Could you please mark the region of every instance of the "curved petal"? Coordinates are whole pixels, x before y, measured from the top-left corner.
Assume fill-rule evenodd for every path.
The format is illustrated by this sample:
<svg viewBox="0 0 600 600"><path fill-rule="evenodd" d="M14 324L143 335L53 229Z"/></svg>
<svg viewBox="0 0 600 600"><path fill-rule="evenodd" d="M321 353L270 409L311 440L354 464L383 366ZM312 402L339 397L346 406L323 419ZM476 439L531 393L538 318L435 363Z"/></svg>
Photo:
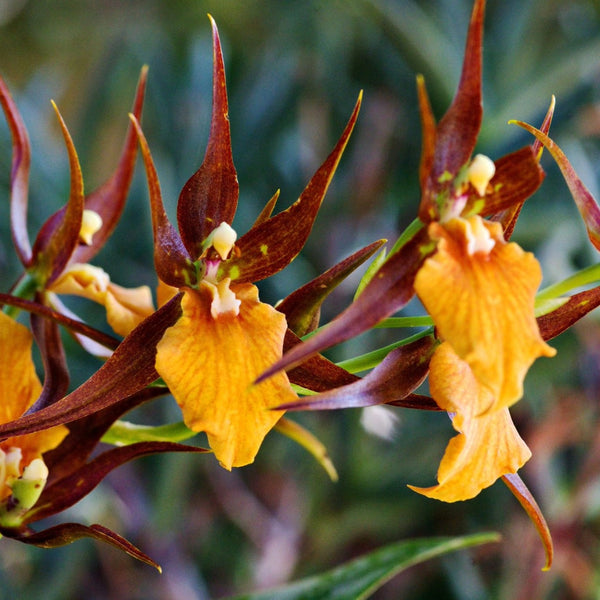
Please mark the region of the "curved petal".
<svg viewBox="0 0 600 600"><path fill-rule="evenodd" d="M107 181L85 197L85 208L93 211L101 217L102 221L101 228L93 235L93 241L91 245L78 245L71 260L82 263L89 262L103 246L112 233L118 222L123 211L133 175L136 161L137 147L137 137L133 124L129 123L124 145L116 169ZM132 110L133 115L140 120L144 98L148 68L144 66L141 71Z"/></svg>
<svg viewBox="0 0 600 600"><path fill-rule="evenodd" d="M79 242L84 208L84 195L83 180L79 160L72 139L57 107L53 104L62 132L68 153L70 169L70 196L67 204L48 219L39 231L33 246L33 269L36 276L40 277L44 284L50 283L57 278L66 266Z"/></svg>
<svg viewBox="0 0 600 600"><path fill-rule="evenodd" d="M454 428L460 433L450 440L438 470L438 485L429 488L409 487L415 491L429 497L448 502L464 500L474 497L483 489L491 485L501 476L515 472L530 458L531 453L514 427L508 409L503 408L480 415L476 414L476 406L490 403L489 392L478 383L467 363L456 355L448 343L443 343L435 352L430 364L430 380L431 392L441 408L452 413L464 407L464 412L456 412L452 419Z"/></svg>
<svg viewBox="0 0 600 600"><path fill-rule="evenodd" d="M182 300L183 315L174 326L168 329L157 347L156 369L167 384L182 410L185 423L192 431L206 431L210 445L221 464L228 469L252 462L265 436L284 413L268 409L297 399L284 372L256 386L252 383L260 373L281 357L286 325L284 316L270 306L259 301L257 288L249 283L231 287L241 303L238 316L229 313L213 318L211 311L212 294L208 286L203 283L199 290L186 290Z"/></svg>
<svg viewBox="0 0 600 600"><path fill-rule="evenodd" d="M222 265L224 275L239 282L256 282L271 276L287 266L302 249L309 235L328 188L356 122L362 99L362 91L356 103L352 114L334 149L315 173L296 202L287 209L253 227L236 242L238 253Z"/></svg>
<svg viewBox="0 0 600 600"><path fill-rule="evenodd" d="M100 268L87 264L75 264L70 266L52 286L51 291L58 294L71 294L87 298L104 306L107 312L107 321L116 333L126 336L148 316L154 312L151 292L149 286L141 286L137 288L129 289L111 283L108 274Z"/></svg>
<svg viewBox="0 0 600 600"><path fill-rule="evenodd" d="M232 155L225 72L221 47L217 27L213 19L210 17L213 35L213 111L209 139L203 162L199 169L187 182L181 191L177 207L177 218L182 240L192 259L196 260L203 251L202 244L211 231L222 222L231 223L236 211L239 192L239 187Z"/></svg>
<svg viewBox="0 0 600 600"><path fill-rule="evenodd" d="M27 230L27 213L29 182L29 176L31 157L29 137L24 123L3 79L0 76L0 103L4 111L11 133L13 154L11 172L11 189L10 212L12 236L16 251L22 264L27 267L31 263L32 252Z"/></svg>
<svg viewBox="0 0 600 600"><path fill-rule="evenodd" d="M468 219L454 219L442 226L433 222L429 228L431 237L439 240L437 253L426 260L415 279L415 291L433 318L441 338L448 341L459 357L468 363L479 383L490 392L485 403L478 404L477 413L509 406L521 398L523 380L531 364L538 356L553 356L556 351L542 341L534 314L534 297L541 279L541 270L534 256L523 251L517 244L504 242L500 224L483 221L479 216Z"/></svg>

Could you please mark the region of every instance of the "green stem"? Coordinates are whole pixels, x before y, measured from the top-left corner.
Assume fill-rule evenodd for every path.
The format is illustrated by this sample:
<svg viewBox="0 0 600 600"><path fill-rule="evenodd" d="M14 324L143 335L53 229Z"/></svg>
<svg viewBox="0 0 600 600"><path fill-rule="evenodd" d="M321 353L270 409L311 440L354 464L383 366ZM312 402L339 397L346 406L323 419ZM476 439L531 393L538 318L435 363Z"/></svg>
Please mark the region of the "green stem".
<svg viewBox="0 0 600 600"><path fill-rule="evenodd" d="M536 301L540 301L558 297L568 293L573 289L594 283L600 282L600 264L596 264L581 270L573 275L562 281L547 287L540 291L536 297Z"/></svg>
<svg viewBox="0 0 600 600"><path fill-rule="evenodd" d="M424 227L424 223L419 219L417 218L409 224L409 225L403 232L393 246L388 255L388 259L392 255L398 251L420 231Z"/></svg>
<svg viewBox="0 0 600 600"><path fill-rule="evenodd" d="M402 346L417 340L432 333L433 329L432 327L423 331L378 349L353 358L336 363L339 366L351 373L355 373L368 370L373 368L380 364L387 355L391 351L398 347Z"/></svg>
<svg viewBox="0 0 600 600"><path fill-rule="evenodd" d="M110 428L102 438L102 442L118 446L122 446L144 441L157 441L178 442L191 438L197 434L185 426L183 422L159 426L147 426L134 424L123 420L117 420Z"/></svg>
<svg viewBox="0 0 600 600"><path fill-rule="evenodd" d="M11 295L23 299L31 299L39 288L39 284L36 278L26 271L19 279L11 291ZM10 305L4 305L3 312L12 318L16 318L21 309Z"/></svg>

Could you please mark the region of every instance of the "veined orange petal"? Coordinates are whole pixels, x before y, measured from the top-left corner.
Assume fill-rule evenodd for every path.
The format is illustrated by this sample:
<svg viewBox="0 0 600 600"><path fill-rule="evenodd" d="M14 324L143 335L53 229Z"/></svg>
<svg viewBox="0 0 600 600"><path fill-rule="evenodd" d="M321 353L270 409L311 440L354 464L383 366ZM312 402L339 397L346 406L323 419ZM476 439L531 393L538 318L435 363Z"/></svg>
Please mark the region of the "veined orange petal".
<svg viewBox="0 0 600 600"><path fill-rule="evenodd" d="M103 269L87 264L72 264L52 285L49 290L58 294L71 294L87 298L104 306L107 312L107 321L116 333L123 336L127 335L145 318L154 312L151 292L149 286L142 286L135 288L124 288L110 282L109 276Z"/></svg>
<svg viewBox="0 0 600 600"><path fill-rule="evenodd" d="M185 423L191 430L207 432L209 443L221 465L227 469L252 463L265 436L284 413L268 409L298 399L291 388L286 373L279 373L261 384L253 385L253 381L269 366L281 358L283 339L287 327L284 315L258 300L258 289L252 284L231 285L231 289L241 302L238 315L224 313L215 318L211 314L214 287L202 283L199 290L186 289L181 304L183 314L176 324L168 329L157 347L156 369L167 384L182 410Z"/></svg>
<svg viewBox="0 0 600 600"><path fill-rule="evenodd" d="M425 261L415 280L415 290L433 318L440 336L450 344L459 357L467 362L478 382L491 392L486 398L491 404L479 403L476 414L513 405L522 395L524 378L531 364L538 356L553 356L556 352L541 339L534 313L534 296L541 280L541 270L537 261L531 253L524 252L516 243L505 243L500 225L474 216L468 219L456 218L444 224L432 223L429 229L430 237L439 240L437 252Z"/></svg>
<svg viewBox="0 0 600 600"><path fill-rule="evenodd" d="M2 359L0 363L0 423L5 423L20 417L39 396L42 388L33 363L31 354L32 338L31 332L25 327L0 311L0 344Z"/></svg>
<svg viewBox="0 0 600 600"><path fill-rule="evenodd" d="M474 497L483 489L491 485L500 477L509 473L514 473L530 458L531 453L515 428L507 407L480 415L474 413L473 407L489 402L489 391L478 383L468 364L456 355L449 344L445 341L435 352L430 364L430 386L432 394L442 409L452 412L459 406L467 406L467 411L455 413L452 426L461 433L450 440L438 470L438 485L429 488L409 487L415 491L431 498L449 502L464 500Z"/></svg>
<svg viewBox="0 0 600 600"><path fill-rule="evenodd" d="M31 355L32 335L28 329L0 311L0 348L3 359L0 363L0 424L19 418L39 397L42 387L35 370ZM16 467L21 470L35 458L39 458L43 453L56 447L69 432L65 426L61 425L50 429L26 435L9 438L0 442L0 448L8 454L12 448L19 448L21 452L21 461ZM0 500L10 494L10 488L4 484L4 478L0 476ZM4 465L0 465L0 471L3 471Z"/></svg>

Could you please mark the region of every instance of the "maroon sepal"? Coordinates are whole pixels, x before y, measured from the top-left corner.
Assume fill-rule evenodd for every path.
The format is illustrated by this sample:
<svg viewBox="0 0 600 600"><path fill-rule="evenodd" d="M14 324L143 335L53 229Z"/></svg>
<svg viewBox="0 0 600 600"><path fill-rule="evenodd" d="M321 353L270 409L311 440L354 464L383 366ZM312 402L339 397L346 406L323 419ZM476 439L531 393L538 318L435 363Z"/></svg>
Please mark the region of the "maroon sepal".
<svg viewBox="0 0 600 600"><path fill-rule="evenodd" d="M196 283L196 272L192 260L179 235L168 219L163 203L159 180L147 141L135 116L129 115L137 134L146 171L151 209L154 243L154 261L157 275L164 283L177 288Z"/></svg>
<svg viewBox="0 0 600 600"><path fill-rule="evenodd" d="M416 235L396 252L388 257L372 278L358 297L346 310L310 338L284 354L283 358L258 378L257 382L265 379L282 369L287 369L297 365L309 357L329 347L347 340L369 330L381 321L403 308L414 295L414 279L425 258L435 251L435 247L430 241L426 228L422 228Z"/></svg>
<svg viewBox="0 0 600 600"><path fill-rule="evenodd" d="M28 412L35 412L55 402L67 394L70 378L64 349L59 328L57 323L32 313L31 318L31 328L42 357L44 377L43 389L38 399Z"/></svg>
<svg viewBox="0 0 600 600"><path fill-rule="evenodd" d="M379 240L356 252L308 283L297 289L277 304L277 310L285 315L288 326L297 336L301 337L314 330L318 325L321 305L327 296L348 276L384 244L386 240Z"/></svg>
<svg viewBox="0 0 600 600"><path fill-rule="evenodd" d="M514 122L535 136L538 141L547 149L554 159L560 169L580 213L584 221L590 241L599 252L600 250L600 208L593 196L581 180L570 163L566 156L556 143L552 140L543 132L521 121Z"/></svg>
<svg viewBox="0 0 600 600"><path fill-rule="evenodd" d="M17 307L32 314L40 315L46 319L53 321L64 326L73 332L81 334L99 343L107 348L114 349L119 345L120 340L96 329L80 321L67 316L49 307L39 303L8 294L0 293L0 306L4 304Z"/></svg>
<svg viewBox="0 0 600 600"><path fill-rule="evenodd" d="M213 36L213 109L210 133L207 147L203 162L199 169L185 184L180 194L177 207L177 219L182 241L193 260L197 260L202 252L202 244L209 234L222 222L231 223L236 211L239 192L237 177L232 155L225 72L221 47L216 23L210 16Z"/></svg>
<svg viewBox="0 0 600 600"><path fill-rule="evenodd" d="M272 214L280 194L280 190L277 190L267 203L258 216L254 222L252 227L255 227L259 225L270 218Z"/></svg>
<svg viewBox="0 0 600 600"><path fill-rule="evenodd" d="M521 205L539 188L546 175L540 166L532 147L526 146L495 161L496 171L489 184L490 191L482 198L478 196L474 190L470 195L464 210L462 214L469 214L471 208L475 208L478 204L483 203L483 208L472 211L485 217L499 212L512 206Z"/></svg>
<svg viewBox="0 0 600 600"><path fill-rule="evenodd" d="M572 295L566 303L549 313L537 318L540 334L544 340L549 340L562 333L587 314L600 305L600 286Z"/></svg>
<svg viewBox="0 0 600 600"><path fill-rule="evenodd" d="M436 341L433 336L426 336L413 342L392 350L379 365L363 378L353 383L332 389L314 396L309 396L298 402L290 403L277 407L277 409L292 410L323 410L364 407L388 403L405 398L423 382L429 372L429 361L436 345Z"/></svg>
<svg viewBox="0 0 600 600"><path fill-rule="evenodd" d="M40 532L35 532L27 528L17 531L0 527L0 534L27 544L43 548L54 548L66 545L83 538L92 538L109 544L123 551L133 557L153 567L162 572L161 567L148 556L135 546L125 539L109 529L97 524L87 526L77 523L64 523L44 530Z"/></svg>
<svg viewBox="0 0 600 600"><path fill-rule="evenodd" d="M102 219L102 227L94 234L91 245L79 244L72 257L72 262L85 263L90 261L104 245L114 230L123 212L133 176L137 153L137 137L133 125L129 123L123 148L116 168L108 180L98 188L85 197L85 207L99 214ZM132 112L139 122L142 113L148 68L144 66L141 71L132 108Z"/></svg>
<svg viewBox="0 0 600 600"><path fill-rule="evenodd" d="M523 206L524 199L520 204L515 204L508 208L492 216L491 219L500 222L503 228L504 234L504 238L508 241L511 237L517 222L520 213ZM551 103L540 128L543 133L548 134L549 129L552 121L555 104L555 100L553 96ZM542 153L543 145L536 139L532 146L532 150L534 155L539 162Z"/></svg>
<svg viewBox="0 0 600 600"><path fill-rule="evenodd" d="M541 510L535 499L517 473L513 473L502 476L503 481L520 503L534 525L543 543L546 555L546 563L542 570L547 570L551 568L554 553L551 535L549 528Z"/></svg>
<svg viewBox="0 0 600 600"><path fill-rule="evenodd" d="M125 463L140 457L165 452L190 452L201 453L210 452L207 449L170 442L155 442L140 442L106 451L68 475L46 486L36 504L25 516L23 522L27 524L38 521L63 511L73 505L91 492L111 471Z"/></svg>
<svg viewBox="0 0 600 600"><path fill-rule="evenodd" d="M12 137L12 153L10 215L12 237L16 252L22 264L27 267L31 264L32 252L27 229L27 215L29 176L31 156L29 137L24 123L18 110L3 79L0 76L0 100Z"/></svg>
<svg viewBox="0 0 600 600"><path fill-rule="evenodd" d="M434 411L443 411L432 398L426 395L412 393L401 399L392 401L387 403L388 405L412 409Z"/></svg>
<svg viewBox="0 0 600 600"><path fill-rule="evenodd" d="M361 104L362 92L357 101L352 114L335 148L313 176L297 201L287 209L253 227L236 242L237 251L231 258L222 264L223 274L238 282L256 282L273 275L288 265L298 254L306 242L318 212L356 121Z"/></svg>
<svg viewBox="0 0 600 600"><path fill-rule="evenodd" d="M33 414L26 415L14 421L0 425L0 438L29 433L76 420L107 407L141 390L159 378L154 366L156 346L163 336L166 329L174 324L181 315L181 293L147 318L127 336L110 357L94 375L68 395L55 403Z"/></svg>
<svg viewBox="0 0 600 600"><path fill-rule="evenodd" d="M77 155L65 122L54 104L55 111L59 121L68 153L70 168L70 183L71 187L69 200L65 206L47 220L39 231L33 246L31 268L40 282L45 286L53 282L64 270L79 242L84 206L83 178Z"/></svg>
<svg viewBox="0 0 600 600"><path fill-rule="evenodd" d="M300 365L292 369L288 373L288 377L291 383L298 385L316 392L322 392L357 381L359 378L319 354L315 354ZM285 352L291 348L303 342L289 329L285 333L283 348Z"/></svg>
<svg viewBox="0 0 600 600"><path fill-rule="evenodd" d="M455 177L459 171L468 161L475 147L482 120L482 96L481 92L483 27L485 7L485 0L476 0L471 16L461 76L456 94L451 105L438 124L435 139L435 149L432 158L422 159L422 171L430 162L431 168L428 174L421 172L421 179L425 181L419 213L420 219L426 223L438 218L436 199L445 188L452 185ZM423 102L420 93L420 102L423 122ZM423 147L430 152L430 141Z"/></svg>

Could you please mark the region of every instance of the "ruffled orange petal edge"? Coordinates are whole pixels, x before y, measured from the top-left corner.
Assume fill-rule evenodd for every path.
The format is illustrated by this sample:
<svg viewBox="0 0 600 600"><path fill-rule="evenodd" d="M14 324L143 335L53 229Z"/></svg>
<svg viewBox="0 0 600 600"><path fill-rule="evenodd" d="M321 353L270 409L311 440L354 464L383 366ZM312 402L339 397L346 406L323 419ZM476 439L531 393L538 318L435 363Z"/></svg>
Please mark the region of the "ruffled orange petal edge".
<svg viewBox="0 0 600 600"><path fill-rule="evenodd" d="M524 252L517 244L504 242L501 226L475 216L468 219L456 218L444 224L432 223L430 227L431 238L439 240L437 253L426 260L416 277L415 288L419 297L435 322L440 337L449 342L459 357L468 363L477 381L491 392L485 398L490 404L478 403L477 412L491 411L510 406L522 397L524 378L533 361L540 356L553 356L556 352L541 339L534 313L534 298L541 279L541 270L537 261L531 253ZM466 410L464 403L459 403L459 409Z"/></svg>
<svg viewBox="0 0 600 600"><path fill-rule="evenodd" d="M181 304L183 313L175 325L168 329L157 347L156 369L167 384L181 408L186 425L192 430L206 432L211 447L222 466L228 469L252 463L266 434L277 422L283 413L269 408L297 400L285 373L280 373L260 384L253 385L254 380L269 366L281 358L283 339L287 327L284 315L272 307L259 301L257 288L250 284L231 285L231 289L240 301L239 314L225 313L215 318L210 314L215 286L203 283L198 290L185 289Z"/></svg>
<svg viewBox="0 0 600 600"><path fill-rule="evenodd" d="M531 456L530 451L516 430L507 407L477 415L474 408L490 401L489 390L479 384L468 364L456 355L446 341L436 349L430 365L430 387L432 395L444 410L454 413L458 404L473 407L469 410L453 414L452 423L459 434L450 440L438 470L438 485L427 488L408 486L413 490L428 497L448 502L453 502L472 498L503 475L516 472Z"/></svg>

